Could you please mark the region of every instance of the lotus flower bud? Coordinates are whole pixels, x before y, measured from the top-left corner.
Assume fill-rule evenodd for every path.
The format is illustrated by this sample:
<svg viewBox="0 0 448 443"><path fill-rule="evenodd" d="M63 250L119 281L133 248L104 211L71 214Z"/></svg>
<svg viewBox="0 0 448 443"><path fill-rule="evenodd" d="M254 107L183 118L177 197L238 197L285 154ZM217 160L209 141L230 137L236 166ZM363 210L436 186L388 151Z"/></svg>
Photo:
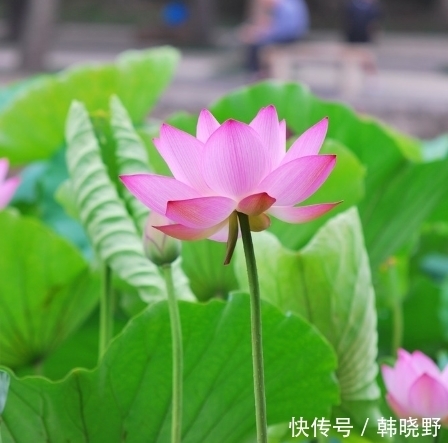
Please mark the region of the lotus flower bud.
<svg viewBox="0 0 448 443"><path fill-rule="evenodd" d="M156 228L158 227L171 224L171 221L164 216L152 211L149 216L145 228L143 241L145 253L148 259L158 266L161 266L169 264L173 262L179 257L181 248L181 242L178 240L165 234Z"/></svg>
<svg viewBox="0 0 448 443"><path fill-rule="evenodd" d="M439 418L441 424L448 424L448 366L442 372L433 361L421 352L416 351L411 354L400 348L395 367L382 366L382 373L387 391L386 398L391 408L399 418Z"/></svg>

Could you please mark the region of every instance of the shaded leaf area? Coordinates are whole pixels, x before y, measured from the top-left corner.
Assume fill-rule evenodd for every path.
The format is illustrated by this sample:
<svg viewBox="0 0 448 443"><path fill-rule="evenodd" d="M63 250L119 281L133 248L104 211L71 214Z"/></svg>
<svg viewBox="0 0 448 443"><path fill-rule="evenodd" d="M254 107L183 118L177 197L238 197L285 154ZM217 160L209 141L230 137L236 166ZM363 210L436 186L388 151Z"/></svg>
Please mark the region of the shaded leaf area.
<svg viewBox="0 0 448 443"><path fill-rule="evenodd" d="M100 285L99 279L89 271L88 265L75 247L61 238L34 219L22 217L10 211L2 211L0 215L0 230L2 237L0 244L0 327L0 364L14 368L29 364L38 364L72 333L76 330L92 311L98 300Z"/></svg>
<svg viewBox="0 0 448 443"><path fill-rule="evenodd" d="M14 370L17 377L33 376L37 375L42 376L51 380L60 380L67 376L74 368L94 369L98 363L99 322L99 309L95 309L90 316L80 327L55 349L40 362L38 366L23 366ZM125 327L128 319L118 313L117 312L114 319L114 337Z"/></svg>
<svg viewBox="0 0 448 443"><path fill-rule="evenodd" d="M448 158L448 134L446 133L432 139L423 141L423 152L425 160L429 161L433 161L442 160ZM436 209L431 215L431 221L438 222L444 222L448 225L448 205L439 205Z"/></svg>
<svg viewBox="0 0 448 443"><path fill-rule="evenodd" d="M417 239L414 246L405 257L409 263L405 274L399 276L398 282L402 288L403 297L398 300L402 306L403 338L402 345L409 350L420 350L435 358L440 350L446 348L448 341L448 241L448 231L444 224L428 224ZM379 326L380 348L383 353L390 353L392 344L390 339L393 335L394 325L397 321L392 312L388 313L385 309L379 309ZM402 321L398 317L398 322Z"/></svg>
<svg viewBox="0 0 448 443"><path fill-rule="evenodd" d="M448 171L448 162L444 156L442 160L426 162L421 142L401 134L372 118L356 115L353 110L342 104L322 100L312 95L306 87L296 84L267 82L234 91L210 107L219 122L231 117L248 123L263 105L274 104L277 108L280 118L285 118L288 126L292 131L299 134L325 116L329 116L329 128L328 137L340 142L351 150L366 168L367 174L365 180L366 191L364 199L359 203L359 209L370 259L374 269L388 257L401 247L414 232L420 228L422 222L441 207L448 207L448 189L445 182ZM294 236L290 231L286 232L279 226L274 231L284 244L290 247L299 248L309 240L311 232L307 231L303 234L299 229ZM339 197L343 199L348 199L350 194Z"/></svg>
<svg viewBox="0 0 448 443"><path fill-rule="evenodd" d="M448 219L446 223L429 223L423 228L421 234L418 239L418 247L411 251L410 275L412 276L420 271L436 283L440 283L448 278Z"/></svg>
<svg viewBox="0 0 448 443"><path fill-rule="evenodd" d="M153 305L130 322L121 335L113 341L98 368L93 371L75 370L63 381L56 383L37 377L19 379L12 377L9 397L3 416L4 422L1 429L4 443L53 442L139 442L165 443L170 440L171 367L171 344L168 308L164 301ZM226 302L214 301L204 305L181 302L180 308L184 345L184 407L182 439L184 443L209 443L216 440L222 443L240 443L247 438L254 438L255 428L249 321L249 301L247 296L238 295ZM331 406L339 399L332 373L335 367L335 358L331 348L314 328L295 316L284 316L270 304L263 304L264 344L268 416L268 423L273 424L299 413L305 417L328 416Z"/></svg>
<svg viewBox="0 0 448 443"><path fill-rule="evenodd" d="M223 265L225 254L225 243L216 242L209 240L202 240L191 242L183 242L182 247L182 267L189 280L192 291L199 300L205 301L215 297L217 298L226 299L229 293L239 288L233 267Z"/></svg>
<svg viewBox="0 0 448 443"><path fill-rule="evenodd" d="M65 149L61 148L49 159L32 163L20 172L21 182L19 187L14 196L11 204L17 208L22 214L36 217L58 234L70 241L80 249L86 258L91 258L92 252L86 235L82 227L73 215L75 215L67 210L67 205L62 206L59 202L56 194L64 181L68 179L68 174L65 159ZM68 195L72 196L69 189Z"/></svg>
<svg viewBox="0 0 448 443"><path fill-rule="evenodd" d="M319 230L308 245L298 252L285 249L276 237L266 232L254 235L254 241L260 280L261 296L278 307L284 312L291 311L302 316L315 325L333 346L338 357L338 365L337 376L341 387L342 407L356 417L363 402L376 400L380 394L376 381L378 370L376 362L377 348L376 316L374 296L367 254L364 245L359 217L354 208L333 218ZM241 285L247 288L247 277L244 271L242 251L240 247L235 264L235 272ZM362 427L365 417L359 417L358 421Z"/></svg>
<svg viewBox="0 0 448 443"><path fill-rule="evenodd" d="M63 145L65 120L71 101L76 100L84 102L89 112L108 109L110 96L116 94L128 110L134 124L141 124L144 118L172 77L179 56L178 51L169 46L143 51L129 51L120 55L115 63L100 65L90 65L72 68L55 75L42 76L24 85L0 112L0 157L8 157L13 164L21 164L36 160L47 158Z"/></svg>
<svg viewBox="0 0 448 443"><path fill-rule="evenodd" d="M444 224L432 224L425 227L419 239L417 252L411 256L409 278L410 276L410 290L408 296L403 305L404 317L404 346L409 350L419 349L435 357L441 349L446 349L448 342L448 226Z"/></svg>
<svg viewBox="0 0 448 443"><path fill-rule="evenodd" d="M403 339L402 346L410 351L416 350L420 350L430 355L435 356L440 349L446 347L448 337L446 334L446 322L441 315L446 309L448 300L444 300L443 293L440 287L426 277L420 275L412 279L410 287L402 306L403 314ZM391 353L391 345L390 340L393 335L394 319L392 314L380 310L379 323L380 345L384 353Z"/></svg>
<svg viewBox="0 0 448 443"><path fill-rule="evenodd" d="M403 252L397 254L387 260L380 266L376 275L375 287L376 293L376 303L378 308L384 308L393 309L401 304L408 293L410 284L409 273L410 260L408 253Z"/></svg>

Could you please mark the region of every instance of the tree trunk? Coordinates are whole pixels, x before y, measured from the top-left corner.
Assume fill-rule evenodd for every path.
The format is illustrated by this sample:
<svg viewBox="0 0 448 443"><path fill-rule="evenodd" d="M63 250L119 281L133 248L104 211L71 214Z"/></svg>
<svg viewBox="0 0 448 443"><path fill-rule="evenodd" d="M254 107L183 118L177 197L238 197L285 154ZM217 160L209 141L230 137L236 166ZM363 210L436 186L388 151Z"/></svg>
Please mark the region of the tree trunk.
<svg viewBox="0 0 448 443"><path fill-rule="evenodd" d="M24 30L23 31L21 51L21 65L22 69L32 72L39 71L44 69L44 59L50 43L50 40L54 25L58 0L29 0L26 13Z"/></svg>
<svg viewBox="0 0 448 443"><path fill-rule="evenodd" d="M193 29L193 33L194 41L200 44L211 44L212 42L213 33L216 23L216 0L194 0L192 3Z"/></svg>
<svg viewBox="0 0 448 443"><path fill-rule="evenodd" d="M6 15L8 23L8 33L7 37L13 41L19 41L23 32L24 26L24 19L26 12L27 0L8 0L6 3Z"/></svg>
<svg viewBox="0 0 448 443"><path fill-rule="evenodd" d="M441 14L444 19L445 23L447 23L448 25L448 0L439 0L439 10Z"/></svg>

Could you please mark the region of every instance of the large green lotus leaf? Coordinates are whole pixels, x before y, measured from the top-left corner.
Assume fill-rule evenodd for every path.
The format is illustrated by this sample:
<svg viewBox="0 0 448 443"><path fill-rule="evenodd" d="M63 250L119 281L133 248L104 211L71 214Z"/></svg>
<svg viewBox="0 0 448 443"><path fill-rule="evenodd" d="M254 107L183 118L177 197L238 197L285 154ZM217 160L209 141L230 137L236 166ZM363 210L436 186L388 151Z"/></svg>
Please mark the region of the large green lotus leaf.
<svg viewBox="0 0 448 443"><path fill-rule="evenodd" d="M20 164L49 157L64 144L64 124L71 101L76 100L84 102L89 112L108 110L110 96L116 94L128 110L134 124L141 124L145 116L170 81L179 56L177 50L168 46L139 52L135 51L123 53L114 64L92 65L72 68L55 75L42 76L21 89L16 96L0 113L0 157L8 157L13 164Z"/></svg>
<svg viewBox="0 0 448 443"><path fill-rule="evenodd" d="M445 177L448 173L448 160L420 164L404 163L390 177L373 195L367 191L366 197L359 207L365 233L365 239L371 261L372 267L375 267L406 245L410 238L419 232L422 223L433 214L448 204L448 196ZM377 199L376 204L372 199Z"/></svg>
<svg viewBox="0 0 448 443"><path fill-rule="evenodd" d="M117 167L119 175L151 172L153 168L149 160L145 144L134 127L127 111L117 96L113 96L110 101L111 127L112 134L116 145L115 155ZM133 196L120 181L118 189L127 208L136 226L140 236L143 236L143 229L149 213L149 209ZM182 264L184 257L182 254L182 260L177 260L173 265L174 284L177 292L184 300L191 300L195 299L196 293L192 292L190 288L189 275L185 275ZM122 305L128 313L135 313L141 305L131 293L128 293L128 297Z"/></svg>
<svg viewBox="0 0 448 443"><path fill-rule="evenodd" d="M376 362L377 348L376 315L375 304L368 259L363 240L361 224L356 210L352 209L336 216L320 229L308 245L298 252L285 249L276 237L266 232L253 235L260 281L261 296L286 312L291 311L304 317L318 328L335 348L339 362L337 375L341 388L342 406L356 413L356 402L376 400L380 394L376 381L378 370ZM247 287L247 277L244 269L243 256L239 248L236 259L235 270L238 280L243 287Z"/></svg>
<svg viewBox="0 0 448 443"><path fill-rule="evenodd" d="M18 379L13 375L1 429L4 443L35 443L68 441L97 443L134 442L166 443L170 440L171 364L171 336L168 309L165 301L153 305L131 321L124 331L111 344L98 368L93 371L75 370L63 381L56 383L37 377ZM238 295L227 302L213 301L206 304L180 303L184 348L184 382L183 443L241 443L254 436L255 430L252 368L251 359L248 296ZM313 327L295 316L284 316L270 304L263 304L264 346L268 423L274 424L298 414L309 419L316 416L328 416L331 407L338 399L337 388L332 376L335 365L335 358L331 347Z"/></svg>
<svg viewBox="0 0 448 443"><path fill-rule="evenodd" d="M91 249L85 234L77 218L76 204L69 180L65 157L65 148L62 148L48 160L44 160L33 163L21 171L21 184L14 196L13 203L23 213L35 215L54 230L78 246L86 256L91 256ZM114 179L118 183L118 175L135 172L149 172L149 165L145 146L139 139L128 114L118 98L114 96L110 101L111 112L110 119L106 119L112 141L111 146L106 146L113 151L108 157L114 156L114 164L116 171ZM141 235L141 228L148 215L148 209L126 191L120 181L119 188L124 196L125 202L133 217ZM103 113L104 117L109 116Z"/></svg>
<svg viewBox="0 0 448 443"><path fill-rule="evenodd" d="M99 279L91 275L86 263L76 248L34 219L21 217L14 212L4 211L0 213L0 230L2 234L0 245L0 337L0 363L13 368L32 363L38 363L50 353L84 321L97 303L100 289Z"/></svg>
<svg viewBox="0 0 448 443"><path fill-rule="evenodd" d="M299 134L325 116L329 116L329 126L328 137L337 140L353 151L356 156L366 168L366 196L359 205L360 214L364 230L367 249L374 270L382 262L402 246L413 233L420 228L422 222L439 208L448 206L448 188L445 183L448 172L448 162L445 157L439 160L429 161L422 151L421 142L399 133L372 118L356 115L353 110L342 104L325 101L313 96L307 88L301 85L266 82L231 93L211 106L211 110L220 122L231 117L248 123L263 105L274 104L277 108L280 118L285 118L289 128ZM290 247L303 246L304 237L297 238L289 237L286 245ZM346 199L348 195L340 197Z"/></svg>
<svg viewBox="0 0 448 443"><path fill-rule="evenodd" d="M21 93L24 89L29 87L32 82L40 80L38 75L33 77L25 78L24 80L11 83L7 85L0 88L0 112L2 112L12 101L16 99L17 95Z"/></svg>
<svg viewBox="0 0 448 443"><path fill-rule="evenodd" d="M17 377L34 376L37 374L51 380L61 380L75 368L94 369L98 364L99 326L99 308L94 310L88 319L72 334L67 339L42 361L37 365L24 366L14 370ZM113 323L114 335L118 335L126 325L128 320L126 317L116 313Z"/></svg>
<svg viewBox="0 0 448 443"><path fill-rule="evenodd" d="M138 208L137 216L135 221L128 212L125 201L121 199L116 186L111 180L101 154L100 146L86 108L80 102L74 102L71 106L67 122L67 165L70 177L69 188L76 202L76 212L99 258L113 270L114 274L138 291L140 298L146 302L165 298L165 284L156 266L145 257L142 239L137 224L141 226L146 208ZM112 100L113 130L118 137L117 142L119 154L116 162L119 167L126 167L126 172L131 165L144 164L144 158L134 157L135 149L139 147L135 138L130 139L132 146L125 141L126 137L135 137L124 120L118 124L116 115L127 116L123 107L116 100ZM188 288L185 276L181 270L179 264L175 262L176 288L181 289L180 296L189 299L194 298ZM126 151L125 146L134 148Z"/></svg>

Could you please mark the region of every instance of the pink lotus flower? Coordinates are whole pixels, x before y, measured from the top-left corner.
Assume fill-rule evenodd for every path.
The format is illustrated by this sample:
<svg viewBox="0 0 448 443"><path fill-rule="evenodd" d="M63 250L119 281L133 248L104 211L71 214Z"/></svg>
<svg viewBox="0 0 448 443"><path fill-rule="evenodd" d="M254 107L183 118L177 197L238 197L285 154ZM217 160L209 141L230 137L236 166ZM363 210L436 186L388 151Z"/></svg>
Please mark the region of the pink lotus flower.
<svg viewBox="0 0 448 443"><path fill-rule="evenodd" d="M441 372L434 362L421 352L416 351L411 354L401 348L398 352L398 358L394 368L383 365L382 372L386 387L388 392L386 398L392 410L401 418L440 418L442 423L448 423L448 367Z"/></svg>
<svg viewBox="0 0 448 443"><path fill-rule="evenodd" d="M9 167L9 161L4 158L0 160L0 209L6 207L13 196L16 190L20 183L20 178L16 176L6 179Z"/></svg>
<svg viewBox="0 0 448 443"><path fill-rule="evenodd" d="M294 206L305 200L319 188L333 169L336 160L334 155L318 155L327 131L328 122L326 117L299 137L286 153L286 124L284 120L279 122L276 110L272 105L262 109L249 125L233 120L227 120L221 126L209 111L203 110L199 116L196 138L164 123L161 128L160 138L154 140L157 149L170 168L175 178L150 174L141 174L121 176L123 183L139 200L154 211L167 217L175 223L156 227L161 231L170 236L183 240L194 240L206 238L222 242L228 241L229 217L236 211L248 214L251 230L260 231L270 227L269 215L291 223L307 222L331 210L337 203L328 203L298 207Z"/></svg>

